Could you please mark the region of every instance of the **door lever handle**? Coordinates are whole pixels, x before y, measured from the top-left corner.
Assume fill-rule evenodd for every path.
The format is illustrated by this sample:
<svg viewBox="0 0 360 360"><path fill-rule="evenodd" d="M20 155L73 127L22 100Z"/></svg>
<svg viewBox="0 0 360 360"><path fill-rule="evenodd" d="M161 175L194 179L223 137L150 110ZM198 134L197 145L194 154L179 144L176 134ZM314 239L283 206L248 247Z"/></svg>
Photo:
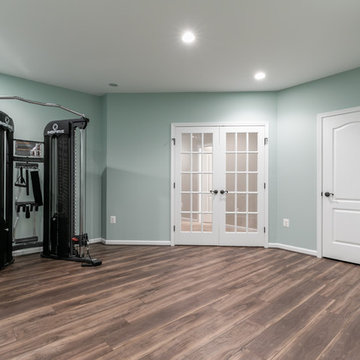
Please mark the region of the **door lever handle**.
<svg viewBox="0 0 360 360"><path fill-rule="evenodd" d="M218 190L210 190L210 194L211 193L216 195L218 192Z"/></svg>
<svg viewBox="0 0 360 360"><path fill-rule="evenodd" d="M222 195L226 193L227 195L228 191L229 190L222 190L221 189L220 194L222 194Z"/></svg>
<svg viewBox="0 0 360 360"><path fill-rule="evenodd" d="M324 193L325 197L335 196L334 195L334 193L326 192Z"/></svg>

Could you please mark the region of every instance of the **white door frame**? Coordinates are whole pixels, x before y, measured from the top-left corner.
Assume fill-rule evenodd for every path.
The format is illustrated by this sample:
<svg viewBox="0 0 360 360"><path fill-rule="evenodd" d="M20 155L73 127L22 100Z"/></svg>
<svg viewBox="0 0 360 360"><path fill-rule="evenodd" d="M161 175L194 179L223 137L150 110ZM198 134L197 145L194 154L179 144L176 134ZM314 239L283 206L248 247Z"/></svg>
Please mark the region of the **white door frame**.
<svg viewBox="0 0 360 360"><path fill-rule="evenodd" d="M323 215L322 198L321 194L323 191L322 187L323 179L323 150L323 139L322 134L324 121L328 118L333 116L337 116L351 113L360 112L360 107L354 107L325 113L321 113L317 115L317 192L316 190L317 201L317 257L322 259L323 255Z"/></svg>
<svg viewBox="0 0 360 360"><path fill-rule="evenodd" d="M212 127L217 126L221 127L232 126L263 126L264 130L265 138L269 139L269 125L267 121L241 122L240 120L239 122L223 123L214 122L214 123L209 122L187 123L172 123L171 126L171 177L170 188L171 200L170 204L171 222L171 227L170 231L171 235L171 246L175 246L175 234L174 230L175 222L175 190L173 187L175 180L175 146L174 142L176 130L177 127ZM268 221L268 212L269 214L268 201L269 179L268 177L269 159L268 142L264 149L264 157L265 163L264 176L264 180L266 184L266 188L264 191L264 212L264 225L266 229L265 236L265 248L268 248L268 234L269 230Z"/></svg>

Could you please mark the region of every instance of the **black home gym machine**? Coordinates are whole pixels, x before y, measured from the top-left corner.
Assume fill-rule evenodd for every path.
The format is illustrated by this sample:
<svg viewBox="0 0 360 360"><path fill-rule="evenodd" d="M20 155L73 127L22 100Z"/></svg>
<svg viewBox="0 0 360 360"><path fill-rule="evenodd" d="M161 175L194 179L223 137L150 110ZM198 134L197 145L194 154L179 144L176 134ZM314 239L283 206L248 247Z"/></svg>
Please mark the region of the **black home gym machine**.
<svg viewBox="0 0 360 360"><path fill-rule="evenodd" d="M58 259L77 261L83 262L83 266L94 266L101 265L101 261L91 258L89 251L89 245L88 235L85 231L85 215L86 205L85 201L86 175L85 167L86 161L85 144L86 146L85 130L89 121L85 116L78 119L57 121L50 122L44 129L44 150L45 155L44 162L44 223L43 256Z"/></svg>
<svg viewBox="0 0 360 360"><path fill-rule="evenodd" d="M42 257L82 262L82 266L96 266L101 265L101 261L90 257L88 235L85 229L86 205L86 139L85 130L89 121L84 115L57 104L34 101L15 96L0 96L0 100L17 100L36 105L59 108L80 117L72 120L51 121L45 128L44 133L44 192L43 250ZM11 119L4 113L4 121L0 120L0 134L4 134L0 139L0 159L1 163L0 182L1 187L0 230L1 234L0 249L0 269L4 258L4 266L12 262L12 221L13 199L12 193L13 171L13 124ZM36 178L33 182L34 206L42 206L40 186ZM3 241L6 235L7 241Z"/></svg>
<svg viewBox="0 0 360 360"><path fill-rule="evenodd" d="M13 153L13 139L14 125L12 119L6 114L0 111L0 270L13 262L12 247L12 220L13 198L13 161L12 157Z"/></svg>

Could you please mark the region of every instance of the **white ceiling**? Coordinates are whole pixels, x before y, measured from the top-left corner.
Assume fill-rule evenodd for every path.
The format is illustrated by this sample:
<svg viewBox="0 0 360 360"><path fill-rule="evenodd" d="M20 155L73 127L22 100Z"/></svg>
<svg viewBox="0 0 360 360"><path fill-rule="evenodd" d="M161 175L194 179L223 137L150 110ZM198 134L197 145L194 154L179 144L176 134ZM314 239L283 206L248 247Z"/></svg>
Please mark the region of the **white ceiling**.
<svg viewBox="0 0 360 360"><path fill-rule="evenodd" d="M0 24L0 72L46 83L95 94L110 92L244 91L277 90L354 68L360 66L360 0L0 0L1 19ZM192 28L198 38L193 46L186 46L180 41L181 31ZM252 78L256 70L264 70L268 74L265 81L257 82ZM109 82L119 83L117 88L108 87Z"/></svg>

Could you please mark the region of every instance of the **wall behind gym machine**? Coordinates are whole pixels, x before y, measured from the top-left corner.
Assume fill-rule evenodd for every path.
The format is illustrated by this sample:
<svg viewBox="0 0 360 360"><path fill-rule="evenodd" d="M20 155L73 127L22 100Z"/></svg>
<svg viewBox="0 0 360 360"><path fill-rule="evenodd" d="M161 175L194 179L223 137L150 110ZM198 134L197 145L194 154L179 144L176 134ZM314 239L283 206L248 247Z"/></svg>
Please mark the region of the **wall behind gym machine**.
<svg viewBox="0 0 360 360"><path fill-rule="evenodd" d="M275 239L277 198L276 191L276 93L178 93L144 94L109 94L105 96L104 105L106 109L107 135L107 168L105 176L106 188L106 216L102 225L106 230L105 239L110 240L132 241L136 240L156 242L157 241L170 241L170 161L171 123L192 122L209 122L220 123L245 121L268 121L270 134L269 155L269 200L271 207L269 212L270 222L269 235L271 239ZM109 215L117 215L117 224L109 224Z"/></svg>
<svg viewBox="0 0 360 360"><path fill-rule="evenodd" d="M105 163L105 149L103 131L101 97L86 94L57 87L47 85L11 76L0 74L0 95L15 95L37 101L57 103L85 114L91 119L87 131L87 229L90 238L101 238L101 177L104 171ZM20 139L39 140L43 141L43 130L48 121L68 119L76 117L62 110L32 105L12 100L0 100L0 110L6 113L15 121L15 137ZM22 213L16 237L33 236L32 222L24 218ZM38 223L42 221L41 217L37 217ZM42 226L38 226L38 229L42 232Z"/></svg>

